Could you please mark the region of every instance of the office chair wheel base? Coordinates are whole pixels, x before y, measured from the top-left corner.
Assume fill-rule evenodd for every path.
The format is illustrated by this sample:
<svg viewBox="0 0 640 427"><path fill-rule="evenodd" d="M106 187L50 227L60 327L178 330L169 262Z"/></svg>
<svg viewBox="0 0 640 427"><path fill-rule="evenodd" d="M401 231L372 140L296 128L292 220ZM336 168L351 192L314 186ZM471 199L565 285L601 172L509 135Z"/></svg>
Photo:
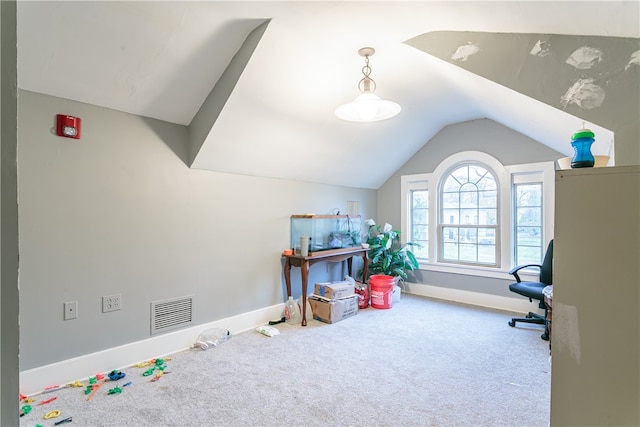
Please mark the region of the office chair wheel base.
<svg viewBox="0 0 640 427"><path fill-rule="evenodd" d="M516 323L514 320L512 320L508 322L508 325L512 327L515 327Z"/></svg>
<svg viewBox="0 0 640 427"><path fill-rule="evenodd" d="M549 341L549 337L548 332L547 334L546 332L541 335L541 339L546 340L544 341Z"/></svg>

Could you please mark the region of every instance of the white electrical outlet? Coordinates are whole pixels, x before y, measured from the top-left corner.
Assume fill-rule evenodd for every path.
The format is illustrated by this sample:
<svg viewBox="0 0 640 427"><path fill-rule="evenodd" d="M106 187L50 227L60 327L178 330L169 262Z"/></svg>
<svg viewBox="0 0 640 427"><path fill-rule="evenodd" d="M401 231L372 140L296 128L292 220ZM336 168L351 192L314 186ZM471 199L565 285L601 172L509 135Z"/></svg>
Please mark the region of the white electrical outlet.
<svg viewBox="0 0 640 427"><path fill-rule="evenodd" d="M114 294L116 295L104 296L102 298L103 307L102 311L103 313L120 310L122 309L122 298L121 294Z"/></svg>
<svg viewBox="0 0 640 427"><path fill-rule="evenodd" d="M64 320L69 320L76 319L78 316L78 302L76 301L72 301L70 302L65 302L64 305Z"/></svg>

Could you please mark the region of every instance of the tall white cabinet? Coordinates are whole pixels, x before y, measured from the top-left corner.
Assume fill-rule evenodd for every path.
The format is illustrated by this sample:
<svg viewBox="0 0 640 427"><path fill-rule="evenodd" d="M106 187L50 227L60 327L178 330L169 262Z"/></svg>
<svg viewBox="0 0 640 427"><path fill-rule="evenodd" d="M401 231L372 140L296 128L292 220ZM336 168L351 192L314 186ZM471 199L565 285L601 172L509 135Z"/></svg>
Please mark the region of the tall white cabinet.
<svg viewBox="0 0 640 427"><path fill-rule="evenodd" d="M590 168L556 171L555 194L554 277L552 341L551 426L640 426L640 165L608 168Z"/></svg>

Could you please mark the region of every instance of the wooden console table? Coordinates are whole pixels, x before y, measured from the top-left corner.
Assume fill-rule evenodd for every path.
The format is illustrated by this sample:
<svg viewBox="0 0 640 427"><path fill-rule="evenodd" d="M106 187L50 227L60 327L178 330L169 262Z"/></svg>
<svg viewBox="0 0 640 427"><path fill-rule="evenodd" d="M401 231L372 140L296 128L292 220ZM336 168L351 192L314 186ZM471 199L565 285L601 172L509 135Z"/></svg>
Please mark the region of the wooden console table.
<svg viewBox="0 0 640 427"><path fill-rule="evenodd" d="M306 305L308 281L308 277L310 266L316 263L324 261L327 262L338 262L347 261L349 275L352 276L352 258L360 255L363 259L363 277L367 277L368 264L369 262L367 254L370 249L356 248L330 250L310 253L308 256L294 255L285 255L284 275L287 289L287 296L292 296L291 288L290 271L292 267L300 267L301 271L302 297L302 326L306 326Z"/></svg>

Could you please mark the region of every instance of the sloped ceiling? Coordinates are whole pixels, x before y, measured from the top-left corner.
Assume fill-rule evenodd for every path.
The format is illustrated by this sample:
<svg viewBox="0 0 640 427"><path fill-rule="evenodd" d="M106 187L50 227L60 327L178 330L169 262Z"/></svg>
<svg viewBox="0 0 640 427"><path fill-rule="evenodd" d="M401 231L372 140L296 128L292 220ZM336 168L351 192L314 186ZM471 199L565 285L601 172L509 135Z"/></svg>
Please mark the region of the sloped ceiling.
<svg viewBox="0 0 640 427"><path fill-rule="evenodd" d="M90 2L18 1L18 85L22 89L83 102L182 125L189 126L192 167L234 173L376 189L444 126L485 116L569 155L568 137L580 126L581 110L567 112L467 70L410 45L408 41L435 31L580 35L637 38L640 34L638 2L472 2L306 2L128 1ZM403 109L397 118L366 124L339 121L332 113L337 106L356 97L363 61L356 51L367 45L377 49L370 61L379 96L399 102ZM612 133L593 120L597 140L610 141ZM504 69L499 53L494 67ZM549 78L543 68L539 79Z"/></svg>
<svg viewBox="0 0 640 427"><path fill-rule="evenodd" d="M630 38L595 36L577 36L521 33L514 34L438 31L415 37L406 43L423 51L562 111L583 119L587 128L595 124L612 131L620 149L615 154L623 159L640 159L640 125L637 120L640 116L640 38ZM597 143L603 154L612 154L611 141L601 132ZM557 149L567 144L560 140Z"/></svg>

